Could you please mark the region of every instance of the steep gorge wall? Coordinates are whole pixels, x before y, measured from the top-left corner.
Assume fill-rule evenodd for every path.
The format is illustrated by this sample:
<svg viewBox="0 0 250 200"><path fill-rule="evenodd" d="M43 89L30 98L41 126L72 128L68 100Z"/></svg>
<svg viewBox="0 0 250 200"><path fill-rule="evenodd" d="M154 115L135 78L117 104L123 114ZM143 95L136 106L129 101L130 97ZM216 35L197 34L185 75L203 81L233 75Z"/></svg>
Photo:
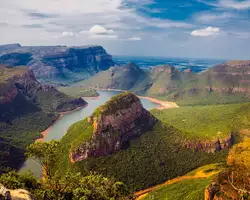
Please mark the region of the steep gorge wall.
<svg viewBox="0 0 250 200"><path fill-rule="evenodd" d="M224 149L229 149L232 147L233 143L233 135L230 133L228 137L224 138L220 138L216 140L206 141L207 140L201 141L203 140L193 141L185 141L183 144L185 148L192 149L199 151L203 151L209 153L214 153L217 151L226 150Z"/></svg>
<svg viewBox="0 0 250 200"><path fill-rule="evenodd" d="M11 66L16 66L25 65L29 67L34 71L36 78L47 78L64 77L68 77L70 73L84 72L87 74L92 75L100 71L107 70L109 67L114 65L111 54L108 54L104 48L100 46L89 46L77 47L55 46L47 46L42 47L36 46L29 46L23 47L19 46L13 49L11 48L4 51L0 51L0 63L7 64Z"/></svg>

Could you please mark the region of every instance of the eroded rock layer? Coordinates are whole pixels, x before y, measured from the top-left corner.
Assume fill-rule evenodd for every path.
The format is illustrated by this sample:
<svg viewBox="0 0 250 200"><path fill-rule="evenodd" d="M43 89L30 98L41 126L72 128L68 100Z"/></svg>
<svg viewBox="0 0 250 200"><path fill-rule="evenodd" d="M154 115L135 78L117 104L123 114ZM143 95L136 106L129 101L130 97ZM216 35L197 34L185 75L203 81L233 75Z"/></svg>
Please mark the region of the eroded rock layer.
<svg viewBox="0 0 250 200"><path fill-rule="evenodd" d="M98 108L93 115L89 117L88 122L93 125L93 134L90 140L84 143L77 149L71 153L71 159L74 161L80 161L85 159L89 157L97 157L110 155L122 149L127 148L131 140L139 137L146 132L152 130L157 121L158 120L145 109L143 107L138 97L133 94L129 93L124 93L113 98L104 105Z"/></svg>

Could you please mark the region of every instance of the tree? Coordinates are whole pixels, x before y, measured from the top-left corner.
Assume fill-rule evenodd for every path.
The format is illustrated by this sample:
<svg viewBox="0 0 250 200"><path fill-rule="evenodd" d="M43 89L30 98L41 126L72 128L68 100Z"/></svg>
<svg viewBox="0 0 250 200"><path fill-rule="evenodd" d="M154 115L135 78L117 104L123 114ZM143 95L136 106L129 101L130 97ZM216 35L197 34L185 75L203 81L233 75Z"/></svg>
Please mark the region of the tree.
<svg viewBox="0 0 250 200"><path fill-rule="evenodd" d="M27 152L26 155L36 160L42 165L44 172L45 179L46 178L51 179L52 177L52 169L55 162L56 157L56 153L59 145L59 142L53 140L49 142L36 142L32 144L27 148Z"/></svg>
<svg viewBox="0 0 250 200"><path fill-rule="evenodd" d="M74 173L69 171L63 176L61 176L52 170L58 153L58 149L60 142L56 141L52 141L48 142L37 142L30 145L27 149L27 155L37 160L43 167L45 174L45 181L42 183L42 187L32 191L36 199L47 200L53 199L64 200L129 200L134 199L130 192L124 184L120 182L117 182L113 179L109 179L95 173L91 173L84 177L81 173ZM29 188L25 187L28 189L33 186L30 185Z"/></svg>

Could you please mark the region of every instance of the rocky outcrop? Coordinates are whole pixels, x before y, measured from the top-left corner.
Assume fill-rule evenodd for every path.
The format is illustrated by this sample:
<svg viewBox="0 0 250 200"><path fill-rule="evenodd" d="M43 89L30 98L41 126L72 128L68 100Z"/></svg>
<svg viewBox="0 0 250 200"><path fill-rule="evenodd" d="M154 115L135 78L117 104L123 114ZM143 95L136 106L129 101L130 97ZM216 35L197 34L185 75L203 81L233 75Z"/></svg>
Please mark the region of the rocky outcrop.
<svg viewBox="0 0 250 200"><path fill-rule="evenodd" d="M11 68L7 67L1 67L0 82L0 121L3 120L7 121L20 115L26 114L30 112L35 112L41 110L48 112L54 112L58 111L62 112L72 110L78 107L83 106L87 104L83 99L74 99L60 92L52 86L48 85L44 85L38 82L35 78L33 71L26 67L16 67Z"/></svg>
<svg viewBox="0 0 250 200"><path fill-rule="evenodd" d="M222 138L212 141L204 141L200 140L196 141L186 141L183 143L185 148L192 149L199 151L201 151L209 153L213 153L217 151L220 151L225 149L229 149L232 147L233 143L233 137L231 133L227 138Z"/></svg>
<svg viewBox="0 0 250 200"><path fill-rule="evenodd" d="M75 150L71 151L70 157L73 162L81 161L87 158L92 157L98 157L110 155L123 149L128 147L131 140L139 137L148 131L152 130L157 121L157 119L150 114L146 109L144 109L138 97L133 94L129 93L124 93L113 98L104 105L98 108L88 120L88 123L93 126L93 132L92 136L90 140L84 143Z"/></svg>
<svg viewBox="0 0 250 200"><path fill-rule="evenodd" d="M12 47L2 47L3 51L1 51L1 45L0 48L0 63L4 63L13 66L25 65L29 67L34 71L36 78L40 79L65 78L63 79L71 78L77 80L87 78L82 75L84 74L93 75L100 71L109 69L109 67L114 65L112 58L101 46L89 46L77 47L55 46L47 46L41 47L37 46L33 47L23 47L15 45ZM82 71L81 75L77 74Z"/></svg>
<svg viewBox="0 0 250 200"><path fill-rule="evenodd" d="M0 199L2 199L2 198L6 200L32 200L34 199L29 191L21 189L13 190L8 189L1 184L0 185Z"/></svg>

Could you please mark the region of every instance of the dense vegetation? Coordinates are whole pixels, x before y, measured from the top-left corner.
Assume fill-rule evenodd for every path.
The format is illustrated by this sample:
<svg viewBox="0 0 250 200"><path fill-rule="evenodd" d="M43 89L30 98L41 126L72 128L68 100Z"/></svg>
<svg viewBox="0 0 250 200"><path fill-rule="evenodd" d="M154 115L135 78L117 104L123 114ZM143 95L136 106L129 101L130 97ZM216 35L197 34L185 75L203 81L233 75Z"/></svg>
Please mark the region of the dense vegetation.
<svg viewBox="0 0 250 200"><path fill-rule="evenodd" d="M156 117L165 122L172 125L183 132L180 132L186 136L184 137L195 139L193 138L204 139L214 139L226 137L233 131L238 131L242 128L246 128L250 126L250 122L246 119L250 119L250 112L249 110L250 106L249 102L244 104L215 105L207 106L181 107L176 109L160 110L155 109L151 111Z"/></svg>
<svg viewBox="0 0 250 200"><path fill-rule="evenodd" d="M58 112L71 110L79 106L82 106L86 104L85 100L79 99L75 100L67 95L56 90L54 87L42 85L34 79L32 72L28 71L28 67L13 67L13 68L2 66L0 72L0 167L0 173L9 170L9 167L15 169L19 168L24 159L24 152L26 147L38 138L42 136L40 133L50 126L58 116Z"/></svg>
<svg viewBox="0 0 250 200"><path fill-rule="evenodd" d="M80 199L97 200L126 200L133 199L133 197L125 185L121 182L116 182L113 178L109 179L95 173L89 173L84 176L80 173L73 173L68 171L61 177L57 176L56 174L52 176L51 172L51 168L53 165L57 151L53 149L57 148L58 142L52 141L48 143L42 143L38 142L33 144L28 148L27 155L41 162L44 167L45 173L43 182L40 181L29 173L25 174L18 174L14 172L7 173L0 176L0 181L3 185L9 189L24 189L28 190L32 194L35 199L44 200L52 199L65 200L76 200Z"/></svg>
<svg viewBox="0 0 250 200"><path fill-rule="evenodd" d="M37 107L30 104L21 104L22 106L13 113L12 112L14 107L11 104L10 106L6 105L0 105L0 109L2 113L2 115L7 108L8 112L5 116L0 117L0 163L1 168L0 173L4 171L9 170L8 167L12 168L17 169L24 160L24 152L27 146L35 141L36 139L41 137L41 132L51 125L55 119L56 119L57 115L52 113L46 113L41 110ZM15 105L15 101L10 103ZM22 101L17 102L21 103Z"/></svg>
<svg viewBox="0 0 250 200"><path fill-rule="evenodd" d="M128 149L120 151L112 156L97 158L90 158L84 161L72 164L69 159L69 151L72 146L72 138L77 138L79 134L84 134L82 131L70 132L63 137L58 148L57 159L53 167L54 173L58 172L62 177L68 169L72 169L73 171L87 173L90 171L94 171L108 177L113 177L117 180L121 181L128 185L130 189L134 190L134 191L145 188L178 176L183 175L192 170L198 167L206 164L224 161L227 153L226 151L219 152L215 154L210 154L186 149L181 146L182 137L179 131L173 127L162 123L158 123L152 132L148 132L138 139L132 140Z"/></svg>

